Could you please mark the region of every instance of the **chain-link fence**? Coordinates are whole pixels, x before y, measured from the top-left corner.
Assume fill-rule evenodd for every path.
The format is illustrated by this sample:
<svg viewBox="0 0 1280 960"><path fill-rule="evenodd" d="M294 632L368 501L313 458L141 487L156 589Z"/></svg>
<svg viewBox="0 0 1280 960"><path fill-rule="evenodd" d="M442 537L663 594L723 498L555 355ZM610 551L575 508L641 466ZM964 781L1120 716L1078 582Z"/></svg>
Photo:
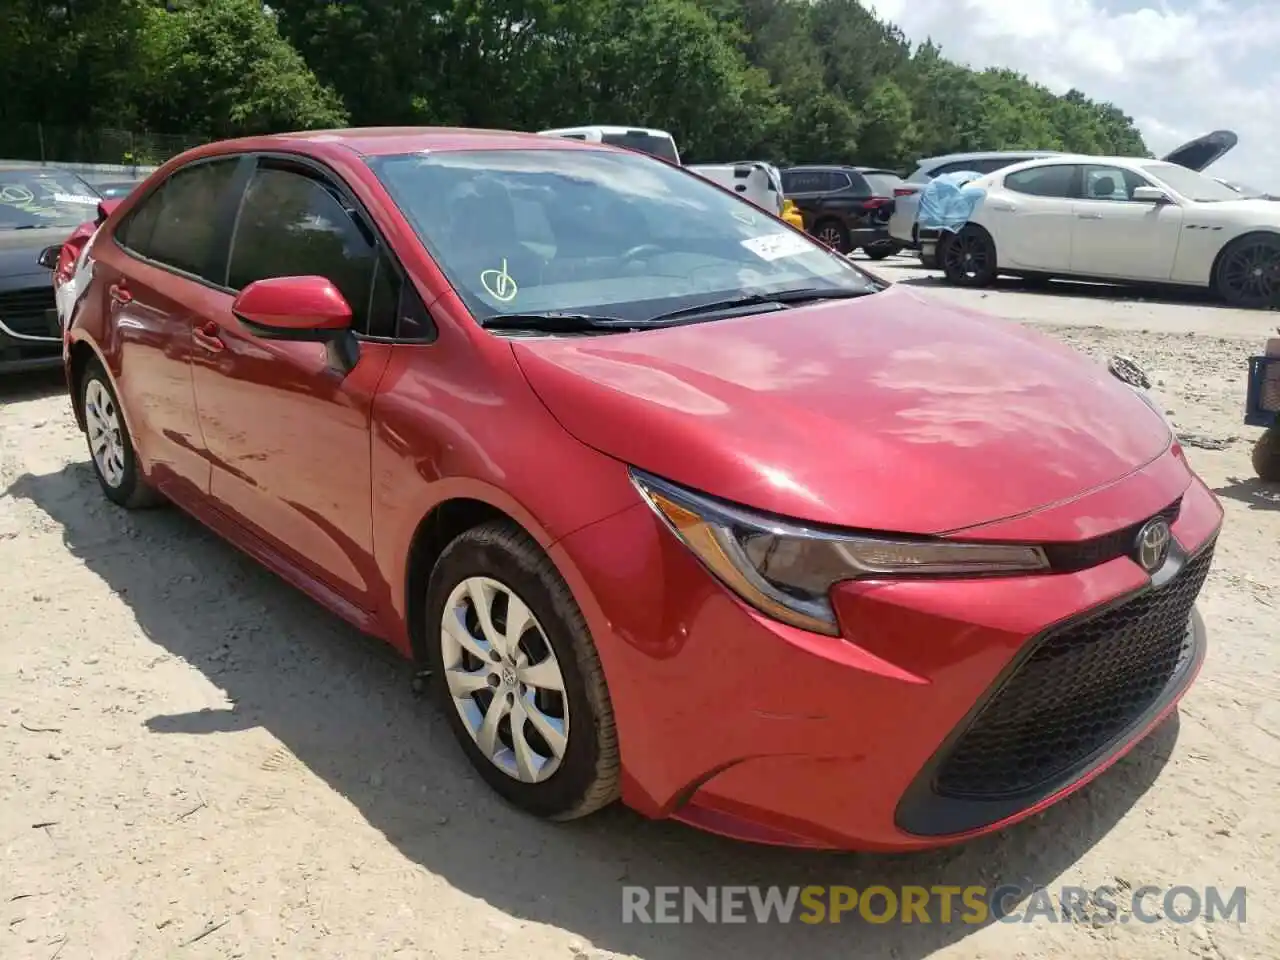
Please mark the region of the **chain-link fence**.
<svg viewBox="0 0 1280 960"><path fill-rule="evenodd" d="M8 123L0 126L0 158L43 162L117 164L136 166L155 166L190 148L206 142L204 138L192 135L147 133L120 129L66 127L52 126L39 123Z"/></svg>

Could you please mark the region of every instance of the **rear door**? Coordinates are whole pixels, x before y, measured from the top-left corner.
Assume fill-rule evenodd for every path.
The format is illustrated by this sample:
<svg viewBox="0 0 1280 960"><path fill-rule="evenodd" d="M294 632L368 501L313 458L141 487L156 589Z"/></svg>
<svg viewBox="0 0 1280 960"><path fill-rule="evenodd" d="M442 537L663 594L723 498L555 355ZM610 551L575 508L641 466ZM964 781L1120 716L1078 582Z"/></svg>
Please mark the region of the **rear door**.
<svg viewBox="0 0 1280 960"><path fill-rule="evenodd" d="M159 487L178 485L197 495L209 492L210 471L194 403L191 363L194 327L222 305L227 247L238 198L249 169L245 157L229 156L195 161L178 169L145 196L108 235L94 240L93 280L81 311L100 311L104 319L102 347L111 364L122 404L131 416L134 442Z"/></svg>
<svg viewBox="0 0 1280 960"><path fill-rule="evenodd" d="M1078 195L1076 185L1081 174L1079 165L1054 164L1034 167L1008 174L996 180L997 185L980 204L977 216L994 237L1000 263L1004 267L1050 272L1070 270L1074 208L1074 197Z"/></svg>

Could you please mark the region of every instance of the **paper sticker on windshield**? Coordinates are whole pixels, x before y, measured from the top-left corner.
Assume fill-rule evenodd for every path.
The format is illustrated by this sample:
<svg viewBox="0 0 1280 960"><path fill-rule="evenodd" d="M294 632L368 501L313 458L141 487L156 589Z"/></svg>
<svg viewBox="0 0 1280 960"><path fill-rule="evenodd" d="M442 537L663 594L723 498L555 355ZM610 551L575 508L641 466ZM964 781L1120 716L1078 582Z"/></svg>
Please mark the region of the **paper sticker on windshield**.
<svg viewBox="0 0 1280 960"><path fill-rule="evenodd" d="M95 206L99 203L99 199L89 196L55 192L52 198L55 202L62 203L69 203Z"/></svg>
<svg viewBox="0 0 1280 960"><path fill-rule="evenodd" d="M500 302L509 302L515 299L518 293L518 287L515 280L509 275L506 258L503 258L501 269L492 269L482 272L480 276L480 282L488 294Z"/></svg>
<svg viewBox="0 0 1280 960"><path fill-rule="evenodd" d="M813 251L812 244L802 236L791 232L770 234L741 241L742 246L762 259L768 261L802 254Z"/></svg>

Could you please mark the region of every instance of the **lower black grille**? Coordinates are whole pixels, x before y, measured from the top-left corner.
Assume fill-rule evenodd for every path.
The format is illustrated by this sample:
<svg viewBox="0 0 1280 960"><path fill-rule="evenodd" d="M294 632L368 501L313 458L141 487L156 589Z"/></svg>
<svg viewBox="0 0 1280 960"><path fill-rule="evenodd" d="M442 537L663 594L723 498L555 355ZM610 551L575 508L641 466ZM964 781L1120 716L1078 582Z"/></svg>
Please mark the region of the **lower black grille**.
<svg viewBox="0 0 1280 960"><path fill-rule="evenodd" d="M1194 659L1194 642L1189 625L1192 608L1208 574L1214 553L1212 544L1189 561L1178 574L1160 588L1151 589L1088 620L1074 622L1047 633L958 738L934 774L934 793L952 799L995 800L1022 795L1057 781L1113 743L1144 715Z"/></svg>
<svg viewBox="0 0 1280 960"><path fill-rule="evenodd" d="M55 316L49 312L55 310L55 297L51 282L41 287L0 292L0 320L7 327L19 334L44 337L60 337L60 331Z"/></svg>

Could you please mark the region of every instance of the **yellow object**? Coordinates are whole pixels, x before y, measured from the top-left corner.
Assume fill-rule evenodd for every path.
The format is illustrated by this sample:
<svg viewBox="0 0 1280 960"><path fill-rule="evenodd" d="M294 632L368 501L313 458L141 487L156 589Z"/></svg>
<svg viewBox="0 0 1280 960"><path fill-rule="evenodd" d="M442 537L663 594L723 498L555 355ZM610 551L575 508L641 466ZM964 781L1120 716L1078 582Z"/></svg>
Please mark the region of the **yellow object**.
<svg viewBox="0 0 1280 960"><path fill-rule="evenodd" d="M789 224L799 230L804 230L805 228L803 217L793 201L789 199L784 199L781 218Z"/></svg>

